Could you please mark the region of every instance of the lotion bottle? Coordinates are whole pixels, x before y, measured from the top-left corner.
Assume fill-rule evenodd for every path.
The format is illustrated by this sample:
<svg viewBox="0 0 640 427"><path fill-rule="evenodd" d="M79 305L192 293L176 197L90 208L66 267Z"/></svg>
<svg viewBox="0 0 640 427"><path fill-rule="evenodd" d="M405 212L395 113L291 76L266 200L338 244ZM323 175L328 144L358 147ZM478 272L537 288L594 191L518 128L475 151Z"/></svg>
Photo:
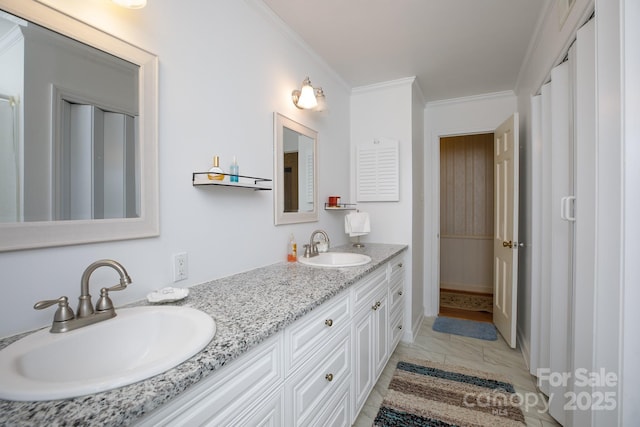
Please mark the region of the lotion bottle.
<svg viewBox="0 0 640 427"><path fill-rule="evenodd" d="M210 170L209 168L209 172L207 175L209 180L219 180L219 181L223 180L225 175L224 176L223 171L219 166L219 158L218 156L214 156L213 161L213 166Z"/></svg>
<svg viewBox="0 0 640 427"><path fill-rule="evenodd" d="M293 233L290 236L290 240L288 245L288 249L287 260L290 262L296 262L297 260L297 246Z"/></svg>
<svg viewBox="0 0 640 427"><path fill-rule="evenodd" d="M238 178L239 172L239 167L237 163L236 156L233 157L233 162L231 163L229 171L230 175L230 182L239 182L239 176Z"/></svg>

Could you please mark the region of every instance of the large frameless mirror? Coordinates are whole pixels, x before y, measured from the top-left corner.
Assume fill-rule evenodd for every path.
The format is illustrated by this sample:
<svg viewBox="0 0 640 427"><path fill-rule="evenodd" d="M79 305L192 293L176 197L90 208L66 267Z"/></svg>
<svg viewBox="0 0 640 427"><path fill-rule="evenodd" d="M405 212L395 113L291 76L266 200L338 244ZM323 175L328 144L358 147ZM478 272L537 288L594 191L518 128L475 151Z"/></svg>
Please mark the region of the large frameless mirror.
<svg viewBox="0 0 640 427"><path fill-rule="evenodd" d="M0 156L2 187L0 194L0 251L136 238L158 235L157 134L157 57L145 51L37 2L21 0L1 0L0 5L0 68L6 72L0 73Z"/></svg>
<svg viewBox="0 0 640 427"><path fill-rule="evenodd" d="M283 224L318 221L317 176L317 132L278 113L274 113L274 167L275 173L274 190L274 221L276 225Z"/></svg>

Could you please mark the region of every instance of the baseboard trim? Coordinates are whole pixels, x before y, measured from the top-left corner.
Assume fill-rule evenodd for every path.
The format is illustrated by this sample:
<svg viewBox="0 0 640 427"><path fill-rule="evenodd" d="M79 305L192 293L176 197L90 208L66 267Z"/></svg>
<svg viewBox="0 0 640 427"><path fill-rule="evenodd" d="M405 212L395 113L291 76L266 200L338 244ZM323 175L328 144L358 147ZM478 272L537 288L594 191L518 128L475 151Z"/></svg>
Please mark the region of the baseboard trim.
<svg viewBox="0 0 640 427"><path fill-rule="evenodd" d="M412 326L411 330L405 330L405 331L401 339L402 342L407 343L414 343L422 324L424 320L424 313L419 313L418 317L412 322Z"/></svg>
<svg viewBox="0 0 640 427"><path fill-rule="evenodd" d="M447 289L459 291L481 293L493 294L493 289L492 285L480 284L464 284L444 283L440 283L440 289Z"/></svg>
<svg viewBox="0 0 640 427"><path fill-rule="evenodd" d="M528 371L531 373L530 358L530 352L529 343L524 339L524 335L523 331L519 328L517 328L517 336L516 338L521 350L522 355Z"/></svg>

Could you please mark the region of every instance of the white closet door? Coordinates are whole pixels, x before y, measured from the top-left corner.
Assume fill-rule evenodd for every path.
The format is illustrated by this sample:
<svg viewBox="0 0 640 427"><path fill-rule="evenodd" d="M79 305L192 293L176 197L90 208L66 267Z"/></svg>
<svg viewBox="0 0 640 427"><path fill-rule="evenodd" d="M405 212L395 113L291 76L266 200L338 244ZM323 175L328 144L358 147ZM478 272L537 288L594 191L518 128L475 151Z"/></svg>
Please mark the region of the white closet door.
<svg viewBox="0 0 640 427"><path fill-rule="evenodd" d="M551 201L552 181L551 158L551 122L552 118L551 85L546 83L541 89L541 116L540 120L541 148L541 196L540 241L541 251L540 268L539 299L540 303L539 312L532 312L532 316L537 314L539 327L538 356L538 364L540 369L548 369L550 365L550 335L551 331L550 314L551 260L552 236L550 232L552 216ZM538 385L541 391L548 396L550 392L548 382L539 381Z"/></svg>
<svg viewBox="0 0 640 427"><path fill-rule="evenodd" d="M595 43L595 21L591 20L578 31L576 46L575 137L576 180L575 271L573 311L574 315L574 332L573 367L584 368L593 371L594 303L595 275L596 207L596 135L596 66ZM574 411L573 416L573 426L589 426L593 424L591 411ZM577 395L593 395L592 387L585 385L573 388Z"/></svg>
<svg viewBox="0 0 640 427"><path fill-rule="evenodd" d="M571 153L573 117L571 108L570 65L568 61L553 69L551 75L552 115L551 138L552 158L551 162L552 176L552 208L551 233L552 238L551 255L550 321L550 372L555 373L570 372L569 357L569 343L572 339L570 327L571 311L570 292L572 285L572 223L565 220L566 216L566 197L572 194L572 181ZM554 382L549 385L550 395L549 412L557 421L564 425L566 421L564 394L567 390L567 384Z"/></svg>
<svg viewBox="0 0 640 427"><path fill-rule="evenodd" d="M578 31L577 41L569 52L568 61L552 69L551 82L541 87L541 95L532 99L533 150L539 149L540 176L533 175L540 187L539 220L531 234L539 236L539 248L534 252L540 267L539 275L532 277L532 291L537 297L532 299L532 323L536 328L535 335L532 327L532 360L531 373L538 376L539 389L550 397L549 412L562 425L593 426L592 411L566 411L565 406L571 396L564 393L586 391L591 396L591 390L585 387L579 388L574 385L576 368L586 368L589 372L593 371L593 320L595 269L595 194L596 175L595 29L592 21ZM565 381L559 380L564 373L569 378ZM549 382L550 374L555 380Z"/></svg>

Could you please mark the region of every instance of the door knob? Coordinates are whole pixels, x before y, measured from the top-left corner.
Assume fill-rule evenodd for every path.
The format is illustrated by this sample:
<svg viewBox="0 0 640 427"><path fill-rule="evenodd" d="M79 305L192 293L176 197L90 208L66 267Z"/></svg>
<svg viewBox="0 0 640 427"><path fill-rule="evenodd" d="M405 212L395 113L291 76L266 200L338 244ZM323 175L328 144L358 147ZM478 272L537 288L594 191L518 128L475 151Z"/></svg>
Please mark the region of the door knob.
<svg viewBox="0 0 640 427"><path fill-rule="evenodd" d="M513 248L513 243L510 239L510 241L506 242L508 241L503 241L503 247L506 247Z"/></svg>

